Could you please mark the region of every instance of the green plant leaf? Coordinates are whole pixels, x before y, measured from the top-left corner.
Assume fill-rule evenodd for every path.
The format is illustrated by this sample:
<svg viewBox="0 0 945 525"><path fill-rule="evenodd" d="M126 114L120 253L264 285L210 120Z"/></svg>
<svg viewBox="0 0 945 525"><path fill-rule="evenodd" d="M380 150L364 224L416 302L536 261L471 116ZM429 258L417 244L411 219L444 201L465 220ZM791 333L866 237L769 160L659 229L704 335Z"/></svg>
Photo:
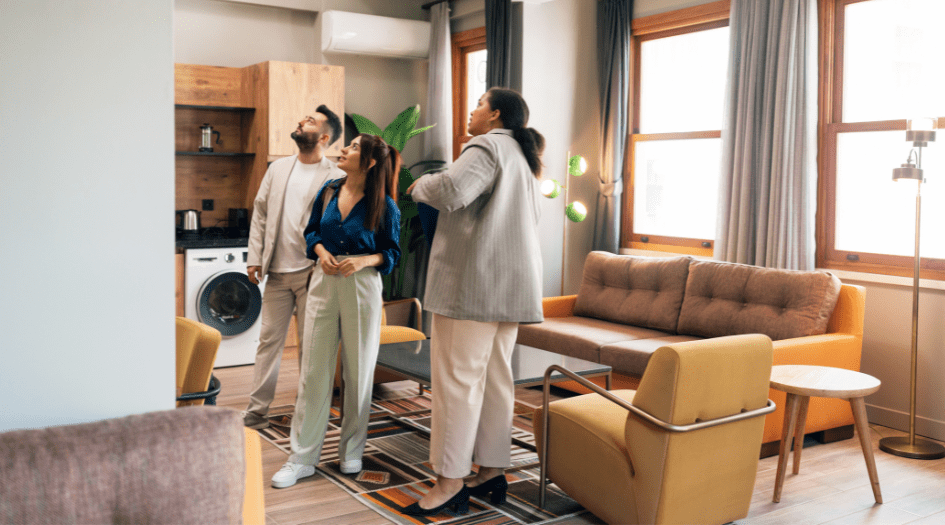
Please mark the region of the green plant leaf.
<svg viewBox="0 0 945 525"><path fill-rule="evenodd" d="M421 133L430 129L435 126L436 126L435 122L434 124L421 128L412 130L408 133L406 141Z"/></svg>
<svg viewBox="0 0 945 525"><path fill-rule="evenodd" d="M387 143L402 152L408 138L409 133L414 129L419 118L420 110L419 103L406 109L397 116L384 130L383 137Z"/></svg>
<svg viewBox="0 0 945 525"><path fill-rule="evenodd" d="M350 114L351 117L355 124L358 133L365 133L379 136L383 133L379 127L367 118L357 114Z"/></svg>
<svg viewBox="0 0 945 525"><path fill-rule="evenodd" d="M398 182L398 191L400 195L404 195L411 184L413 183L414 179L411 172L405 167L401 165Z"/></svg>

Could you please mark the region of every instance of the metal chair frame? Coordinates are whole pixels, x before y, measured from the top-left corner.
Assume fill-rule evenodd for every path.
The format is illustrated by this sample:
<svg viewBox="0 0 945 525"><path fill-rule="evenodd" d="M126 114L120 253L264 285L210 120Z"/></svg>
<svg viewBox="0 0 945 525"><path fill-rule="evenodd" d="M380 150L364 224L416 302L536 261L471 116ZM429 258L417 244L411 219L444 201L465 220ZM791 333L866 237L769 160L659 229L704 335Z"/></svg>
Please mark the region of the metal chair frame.
<svg viewBox="0 0 945 525"><path fill-rule="evenodd" d="M220 393L222 385L220 381L212 374L211 375L207 391L201 392L183 394L175 399L178 401L189 401L203 399L205 399L205 405L216 405L216 396Z"/></svg>

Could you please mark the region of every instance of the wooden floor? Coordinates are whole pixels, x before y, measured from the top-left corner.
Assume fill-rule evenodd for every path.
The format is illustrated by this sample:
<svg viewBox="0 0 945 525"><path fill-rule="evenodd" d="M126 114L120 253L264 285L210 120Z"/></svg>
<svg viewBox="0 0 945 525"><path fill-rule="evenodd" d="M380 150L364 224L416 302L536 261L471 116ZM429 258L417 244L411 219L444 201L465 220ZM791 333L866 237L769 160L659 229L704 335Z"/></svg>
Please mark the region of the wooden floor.
<svg viewBox="0 0 945 525"><path fill-rule="evenodd" d="M871 435L884 503L875 505L858 438L804 448L800 475L787 475L780 503L771 502L777 466L777 456L760 460L749 517L735 522L739 525L789 525L908 524L922 525L945 524L945 459L932 461L909 460L879 451L878 442L881 437L906 435L899 431L871 424ZM267 525L317 524L382 524L391 522L368 508L318 473L287 489L272 489L267 480L286 462L287 456L268 442L262 441ZM217 404L239 410L246 409L252 377L252 366L217 369L214 374L222 381L223 389ZM283 359L274 406L294 404L298 378L297 356L293 348L288 348ZM517 399L533 404L540 404L541 392L534 389L517 389ZM558 523L572 525L603 522L593 517L567 520ZM404 388L404 383L394 383L393 388Z"/></svg>

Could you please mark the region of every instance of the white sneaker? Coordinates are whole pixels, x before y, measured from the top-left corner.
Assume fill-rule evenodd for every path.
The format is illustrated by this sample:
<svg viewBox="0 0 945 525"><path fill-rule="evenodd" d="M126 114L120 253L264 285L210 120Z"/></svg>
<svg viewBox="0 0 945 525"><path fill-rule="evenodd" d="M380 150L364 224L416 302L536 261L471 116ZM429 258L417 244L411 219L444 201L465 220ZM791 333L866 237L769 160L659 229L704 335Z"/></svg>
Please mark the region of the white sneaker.
<svg viewBox="0 0 945 525"><path fill-rule="evenodd" d="M362 469L362 459L355 460L343 461L340 464L340 471L345 474L354 474L359 473Z"/></svg>
<svg viewBox="0 0 945 525"><path fill-rule="evenodd" d="M315 467L311 465L304 465L291 462L286 462L276 474L272 478L272 486L275 488L286 488L294 485L300 479L314 475L315 471Z"/></svg>

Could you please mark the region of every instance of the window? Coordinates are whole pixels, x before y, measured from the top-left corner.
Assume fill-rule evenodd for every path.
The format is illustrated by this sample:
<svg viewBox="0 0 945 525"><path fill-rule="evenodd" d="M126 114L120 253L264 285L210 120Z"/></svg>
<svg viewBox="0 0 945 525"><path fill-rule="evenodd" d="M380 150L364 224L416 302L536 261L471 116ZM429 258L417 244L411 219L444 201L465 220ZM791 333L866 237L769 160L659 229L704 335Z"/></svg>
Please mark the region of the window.
<svg viewBox="0 0 945 525"><path fill-rule="evenodd" d="M453 138L454 160L458 157L463 145L470 139L467 128L469 114L476 105L480 97L486 90L486 62L487 56L485 34L485 27L454 34L452 38L453 96Z"/></svg>
<svg viewBox="0 0 945 525"><path fill-rule="evenodd" d="M624 201L623 247L709 255L715 235L718 185L721 159L721 130L729 44L728 1L715 3L635 20L633 24L633 57L634 71L631 120L630 163L625 180L630 181Z"/></svg>
<svg viewBox="0 0 945 525"><path fill-rule="evenodd" d="M945 3L941 0L828 0L823 19L821 48L828 50L822 55L821 142L820 218L818 237L818 267L912 276L913 269L916 182L892 180L892 170L905 162L913 145L905 141L906 118L937 117L940 129L945 122L945 98L941 92L945 81L945 43L941 40L939 27L945 18ZM921 245L923 277L945 278L945 197L945 139L940 131L938 141L923 149L922 166L928 184L922 184L922 214Z"/></svg>

